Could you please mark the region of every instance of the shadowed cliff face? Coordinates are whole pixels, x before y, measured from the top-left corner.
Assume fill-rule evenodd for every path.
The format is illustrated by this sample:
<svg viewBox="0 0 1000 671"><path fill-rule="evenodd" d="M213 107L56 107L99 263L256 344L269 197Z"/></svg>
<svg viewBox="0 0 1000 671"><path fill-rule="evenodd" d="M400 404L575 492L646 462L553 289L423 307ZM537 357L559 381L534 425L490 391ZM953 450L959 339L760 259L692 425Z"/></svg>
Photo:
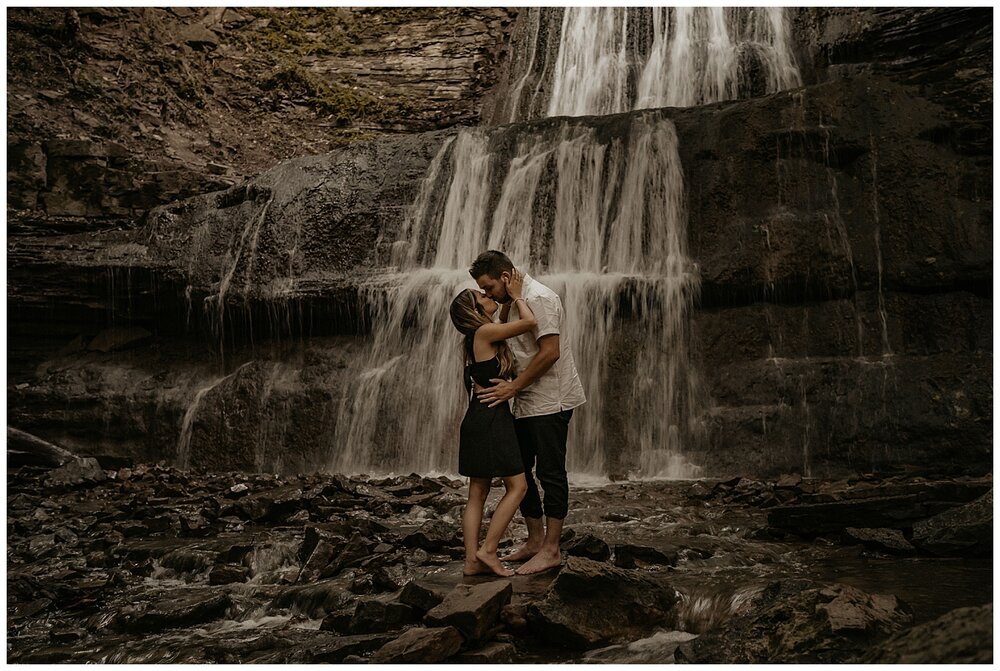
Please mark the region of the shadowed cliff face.
<svg viewBox="0 0 1000 671"><path fill-rule="evenodd" d="M687 200L689 251L701 271L701 299L693 318L695 362L704 382L703 438L688 454L707 474L801 472L817 476L915 464L929 469L986 472L991 460L992 165L989 121L981 118L983 88L970 79L951 99L944 92L952 77L939 59L915 58L909 71L893 62L893 54L926 43L930 54L965 40L968 60L982 57L980 25L969 19L942 24L942 34L929 32L929 18L912 24L886 12L856 28L866 9L808 15L818 41L804 48L828 55L804 88L740 102L658 111L676 125ZM225 190L155 208L136 231L12 237L8 249L10 338L9 411L11 423L81 451L135 454L205 467L286 470L321 467L332 452L351 447L331 444L347 359L365 356L368 306L357 303L358 285L378 273L436 152L455 130L373 140L320 156L295 159ZM896 38L871 51L869 67L836 70L848 46L879 41L879 24ZM618 333L611 367L619 378L632 374L628 323ZM100 352L94 338L110 326L143 328L145 332ZM600 133L617 133L629 115L574 119ZM610 473L629 469L628 445L608 445ZM554 132L563 119L530 122L500 132Z"/></svg>

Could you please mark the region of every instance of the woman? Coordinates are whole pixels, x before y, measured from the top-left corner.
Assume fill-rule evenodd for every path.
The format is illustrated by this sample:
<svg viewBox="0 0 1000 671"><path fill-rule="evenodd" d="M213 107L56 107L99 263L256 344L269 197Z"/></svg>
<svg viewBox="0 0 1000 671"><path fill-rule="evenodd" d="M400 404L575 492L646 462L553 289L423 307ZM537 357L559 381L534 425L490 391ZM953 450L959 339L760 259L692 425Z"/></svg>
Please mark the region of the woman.
<svg viewBox="0 0 1000 671"><path fill-rule="evenodd" d="M470 478L468 503L463 516L463 530L466 553L464 575L491 572L507 578L514 572L504 567L497 556L498 544L527 490L527 486L509 403L501 403L491 408L477 399L476 387L491 387L493 378L509 378L514 369L514 357L505 340L536 328L534 315L522 297L523 273L516 272L505 285L512 301L503 311L504 318L511 304L519 301L519 320L507 323L494 323L492 318L500 306L482 292L467 289L458 294L451 304L450 315L455 326L464 336L462 346L465 369L465 384L470 396L468 408L460 431L459 473ZM486 499L494 477L503 478L505 493L497 505L487 530L485 541L479 546L479 535Z"/></svg>

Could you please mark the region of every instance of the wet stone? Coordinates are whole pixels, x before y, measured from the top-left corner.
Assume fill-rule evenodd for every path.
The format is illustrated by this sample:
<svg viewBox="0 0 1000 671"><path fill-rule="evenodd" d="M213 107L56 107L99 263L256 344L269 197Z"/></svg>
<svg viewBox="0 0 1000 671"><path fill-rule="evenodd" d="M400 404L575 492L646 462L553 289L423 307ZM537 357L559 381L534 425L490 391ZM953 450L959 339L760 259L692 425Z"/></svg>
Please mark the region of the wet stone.
<svg viewBox="0 0 1000 671"><path fill-rule="evenodd" d="M586 534L569 542L564 546L566 551L570 555L583 557L599 561L607 561L611 556L611 549L605 541L597 537L590 534Z"/></svg>
<svg viewBox="0 0 1000 671"><path fill-rule="evenodd" d="M108 476L95 458L80 458L72 460L52 471L46 481L49 486L71 486L92 485L106 480Z"/></svg>
<svg viewBox="0 0 1000 671"><path fill-rule="evenodd" d="M509 664L514 663L516 652L515 646L509 643L497 642L492 642L481 648L462 653L454 658L454 661L459 663L480 664Z"/></svg>
<svg viewBox="0 0 1000 671"><path fill-rule="evenodd" d="M587 649L625 637L641 638L643 634L659 626L668 625L673 617L673 610L678 599L676 591L645 573L617 568L605 563L569 556L543 599L528 606L528 621L532 630L552 640L559 640L567 647Z"/></svg>
<svg viewBox="0 0 1000 671"><path fill-rule="evenodd" d="M508 580L495 580L475 585L458 585L446 595L443 601L424 615L424 622L429 626L455 626L468 641L482 641L498 622L501 608L510 602L513 592L512 583Z"/></svg>
<svg viewBox="0 0 1000 671"><path fill-rule="evenodd" d="M866 547L881 551L899 555L906 555L913 554L916 550L904 537L902 531L895 529L862 529L849 527L844 530L844 537L846 542L860 543Z"/></svg>
<svg viewBox="0 0 1000 671"><path fill-rule="evenodd" d="M661 550L646 546L626 544L615 545L614 552L614 564L619 567L629 569L642 568L652 565L675 566L678 560L678 553L676 549Z"/></svg>
<svg viewBox="0 0 1000 671"><path fill-rule="evenodd" d="M215 566L209 574L209 585L222 585L234 583L243 583L248 579L250 571L247 567L230 564Z"/></svg>
<svg viewBox="0 0 1000 671"><path fill-rule="evenodd" d="M277 610L288 609L305 615L311 619L318 619L333 611L340 609L353 600L354 596L332 581L327 580L318 583L295 586L285 589L273 598L268 610L272 612Z"/></svg>
<svg viewBox="0 0 1000 671"><path fill-rule="evenodd" d="M898 633L867 650L859 662L873 664L993 664L993 603L984 606L955 609L936 619Z"/></svg>
<svg viewBox="0 0 1000 671"><path fill-rule="evenodd" d="M152 604L128 608L120 613L113 622L113 626L116 630L137 633L152 633L171 628L188 627L222 618L232 602L227 594L205 596L199 593L186 595L179 595L163 599Z"/></svg>
<svg viewBox="0 0 1000 671"><path fill-rule="evenodd" d="M427 664L441 662L455 655L460 649L463 642L462 635L453 627L442 627L434 628L416 627L408 630L399 637L383 646L373 654L370 661L377 664L406 663L417 662Z"/></svg>
<svg viewBox="0 0 1000 671"><path fill-rule="evenodd" d="M429 611L443 601L445 597L445 593L416 581L411 581L405 584L399 596L399 601L412 606L423 612Z"/></svg>
<svg viewBox="0 0 1000 671"><path fill-rule="evenodd" d="M400 628L408 624L419 622L420 614L418 610L406 604L391 601L387 602L375 599L362 601L358 603L350 624L350 632L355 633L378 633Z"/></svg>
<svg viewBox="0 0 1000 671"><path fill-rule="evenodd" d="M914 524L912 542L922 550L938 556L957 556L984 557L992 555L993 539L993 510L992 491L972 502L945 512Z"/></svg>

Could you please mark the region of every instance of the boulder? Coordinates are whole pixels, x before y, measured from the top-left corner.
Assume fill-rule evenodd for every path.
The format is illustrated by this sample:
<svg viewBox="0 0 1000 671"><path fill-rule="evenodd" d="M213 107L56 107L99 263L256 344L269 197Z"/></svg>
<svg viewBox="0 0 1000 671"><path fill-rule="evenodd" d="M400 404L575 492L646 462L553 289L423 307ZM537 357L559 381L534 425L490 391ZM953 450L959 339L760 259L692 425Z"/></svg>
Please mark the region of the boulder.
<svg viewBox="0 0 1000 671"><path fill-rule="evenodd" d="M984 606L960 608L951 611L933 621L921 624L896 634L868 650L858 661L863 663L886 664L993 664L993 603Z"/></svg>
<svg viewBox="0 0 1000 671"><path fill-rule="evenodd" d="M619 567L629 569L644 568L650 565L675 566L678 560L678 551L673 548L662 550L646 546L626 544L615 545L614 552L614 564Z"/></svg>
<svg viewBox="0 0 1000 671"><path fill-rule="evenodd" d="M555 643L579 649L589 649L625 638L639 638L656 627L671 626L675 615L674 610L678 597L674 589L643 572L622 569L588 559L570 556L542 600L528 606L527 616L532 629Z"/></svg>
<svg viewBox="0 0 1000 671"><path fill-rule="evenodd" d="M484 640L498 622L501 609L510 602L513 592L512 582L506 580L493 580L475 585L457 585L442 601L425 615L424 622L431 627L452 625L469 641L477 641Z"/></svg>
<svg viewBox="0 0 1000 671"><path fill-rule="evenodd" d="M46 484L50 486L63 486L70 487L95 484L107 480L107 475L96 459L87 457L70 460L62 466L52 471L46 480Z"/></svg>
<svg viewBox="0 0 1000 671"><path fill-rule="evenodd" d="M350 631L355 634L370 633L380 633L400 628L408 624L420 622L420 612L412 606L397 602L371 599L360 601L357 605L349 626Z"/></svg>
<svg viewBox="0 0 1000 671"><path fill-rule="evenodd" d="M416 581L411 581L405 584L398 598L400 602L410 605L425 613L441 603L445 597L445 593L434 588Z"/></svg>
<svg viewBox="0 0 1000 671"><path fill-rule="evenodd" d="M914 524L912 542L922 550L940 556L971 556L984 557L992 555L993 526L992 489L990 492L969 504L955 508Z"/></svg>
<svg viewBox="0 0 1000 671"><path fill-rule="evenodd" d="M724 627L715 628L682 645L676 654L679 660L697 664L828 663L849 661L878 641L884 639L908 626L913 621L909 607L892 595L869 594L851 586L836 584L816 589L798 581L770 584L750 612L730 619Z"/></svg>
<svg viewBox="0 0 1000 671"><path fill-rule="evenodd" d="M607 543L601 539L591 534L586 534L578 538L575 538L565 545L565 549L568 555L583 557L599 561L607 561L611 555L611 550Z"/></svg>
<svg viewBox="0 0 1000 671"><path fill-rule="evenodd" d="M456 525L437 520L429 520L416 530L403 538L403 544L409 547L420 548L432 552L439 552L455 547L461 547L463 543L459 529Z"/></svg>
<svg viewBox="0 0 1000 671"><path fill-rule="evenodd" d="M373 654L370 661L379 664L417 663L430 664L440 662L453 656L459 651L463 642L462 635L453 626L432 628L416 627L404 632L400 637L386 644Z"/></svg>

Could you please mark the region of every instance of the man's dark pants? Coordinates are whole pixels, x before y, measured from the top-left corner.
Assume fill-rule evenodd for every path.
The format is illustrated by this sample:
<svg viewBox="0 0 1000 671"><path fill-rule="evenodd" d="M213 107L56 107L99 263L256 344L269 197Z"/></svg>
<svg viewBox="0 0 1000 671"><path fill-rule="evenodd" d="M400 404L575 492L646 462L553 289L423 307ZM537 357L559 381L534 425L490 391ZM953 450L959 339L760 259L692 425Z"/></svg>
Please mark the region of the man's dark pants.
<svg viewBox="0 0 1000 671"><path fill-rule="evenodd" d="M568 512L568 483L566 469L566 448L569 422L573 413L571 409L552 414L516 419L514 423L523 462L528 489L520 505L521 515L526 518L540 518L544 515L551 518L564 519ZM544 508L533 475L533 470L544 491Z"/></svg>

